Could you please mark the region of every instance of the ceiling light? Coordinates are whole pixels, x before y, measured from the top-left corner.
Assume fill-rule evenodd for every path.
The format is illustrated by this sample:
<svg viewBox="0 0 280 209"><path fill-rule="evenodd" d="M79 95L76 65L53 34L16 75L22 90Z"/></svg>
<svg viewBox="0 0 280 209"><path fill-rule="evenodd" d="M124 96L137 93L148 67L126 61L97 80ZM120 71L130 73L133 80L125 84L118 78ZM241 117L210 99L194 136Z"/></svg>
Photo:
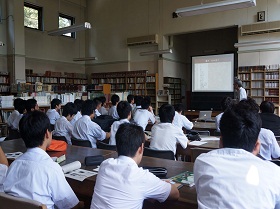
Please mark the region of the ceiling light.
<svg viewBox="0 0 280 209"><path fill-rule="evenodd" d="M87 61L98 60L98 58L96 57L85 57L83 58L73 58L73 61Z"/></svg>
<svg viewBox="0 0 280 209"><path fill-rule="evenodd" d="M225 0L221 1L207 4L203 4L195 6L188 7L182 8L177 9L173 14L174 19L175 18L177 17L188 16L192 16L197 15L210 13L222 11L231 10L256 6L256 0Z"/></svg>
<svg viewBox="0 0 280 209"><path fill-rule="evenodd" d="M87 22L85 22L81 24L72 25L68 27L61 28L49 31L48 30L48 35L57 36L58 36L69 33L76 32L84 30L91 29L91 24Z"/></svg>
<svg viewBox="0 0 280 209"><path fill-rule="evenodd" d="M249 42L235 43L234 46L235 48L244 47L255 46L260 45L275 44L280 44L280 40L269 40L265 41L259 41Z"/></svg>
<svg viewBox="0 0 280 209"><path fill-rule="evenodd" d="M164 50L152 51L144 52L140 52L140 56L153 55L167 54L172 53L172 49L166 49Z"/></svg>

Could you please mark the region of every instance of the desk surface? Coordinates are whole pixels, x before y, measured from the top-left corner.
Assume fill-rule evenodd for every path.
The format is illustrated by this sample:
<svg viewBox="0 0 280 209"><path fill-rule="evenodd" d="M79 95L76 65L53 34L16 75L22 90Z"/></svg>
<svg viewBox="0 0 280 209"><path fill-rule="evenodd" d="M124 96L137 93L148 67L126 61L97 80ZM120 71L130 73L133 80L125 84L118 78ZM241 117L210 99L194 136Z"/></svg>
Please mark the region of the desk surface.
<svg viewBox="0 0 280 209"><path fill-rule="evenodd" d="M193 122L193 129L196 130L216 130L216 126L215 123L211 122Z"/></svg>

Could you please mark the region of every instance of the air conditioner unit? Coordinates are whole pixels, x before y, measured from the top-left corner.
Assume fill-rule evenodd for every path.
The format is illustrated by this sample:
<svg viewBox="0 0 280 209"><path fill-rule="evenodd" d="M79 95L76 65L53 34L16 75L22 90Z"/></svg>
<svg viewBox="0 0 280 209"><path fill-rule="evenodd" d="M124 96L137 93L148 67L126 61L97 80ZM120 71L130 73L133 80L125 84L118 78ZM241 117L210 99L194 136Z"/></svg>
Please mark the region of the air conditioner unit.
<svg viewBox="0 0 280 209"><path fill-rule="evenodd" d="M276 32L280 32L280 21L274 21L272 22L267 22L252 24L246 25L242 25L241 28L241 34L242 36L251 35L260 34Z"/></svg>
<svg viewBox="0 0 280 209"><path fill-rule="evenodd" d="M156 34L152 35L142 36L139 37L127 38L127 46L131 46L144 45L154 45L158 44L158 35Z"/></svg>

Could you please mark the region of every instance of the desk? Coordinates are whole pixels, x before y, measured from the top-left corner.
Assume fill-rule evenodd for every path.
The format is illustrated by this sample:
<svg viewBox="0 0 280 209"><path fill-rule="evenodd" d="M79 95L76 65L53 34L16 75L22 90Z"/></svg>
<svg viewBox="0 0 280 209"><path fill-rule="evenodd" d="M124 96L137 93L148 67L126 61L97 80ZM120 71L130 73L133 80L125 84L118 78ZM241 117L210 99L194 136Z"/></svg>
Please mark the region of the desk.
<svg viewBox="0 0 280 209"><path fill-rule="evenodd" d="M191 119L198 118L199 116L199 112L201 111L193 111L189 110L191 111L187 110L189 111L184 111L184 115L191 121L193 120ZM210 116L214 117L218 116L217 115L221 113L221 111L212 111L212 115Z"/></svg>
<svg viewBox="0 0 280 209"><path fill-rule="evenodd" d="M193 128L191 129L196 130L208 130L210 131L210 135L214 135L214 131L216 130L216 124L212 122L193 122Z"/></svg>

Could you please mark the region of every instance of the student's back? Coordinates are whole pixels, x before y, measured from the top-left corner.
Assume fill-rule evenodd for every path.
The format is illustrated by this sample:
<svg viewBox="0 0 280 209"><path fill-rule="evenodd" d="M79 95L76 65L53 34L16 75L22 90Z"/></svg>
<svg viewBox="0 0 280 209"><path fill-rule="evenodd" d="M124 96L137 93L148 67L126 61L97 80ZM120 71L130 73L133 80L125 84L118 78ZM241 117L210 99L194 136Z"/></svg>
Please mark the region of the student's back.
<svg viewBox="0 0 280 209"><path fill-rule="evenodd" d="M150 121L154 124L155 122L155 117L153 113L154 112L149 111L150 103L151 102L147 99L143 99L141 103L141 109L137 109L134 116L133 117L135 123L143 128L143 130L145 130L149 120Z"/></svg>

